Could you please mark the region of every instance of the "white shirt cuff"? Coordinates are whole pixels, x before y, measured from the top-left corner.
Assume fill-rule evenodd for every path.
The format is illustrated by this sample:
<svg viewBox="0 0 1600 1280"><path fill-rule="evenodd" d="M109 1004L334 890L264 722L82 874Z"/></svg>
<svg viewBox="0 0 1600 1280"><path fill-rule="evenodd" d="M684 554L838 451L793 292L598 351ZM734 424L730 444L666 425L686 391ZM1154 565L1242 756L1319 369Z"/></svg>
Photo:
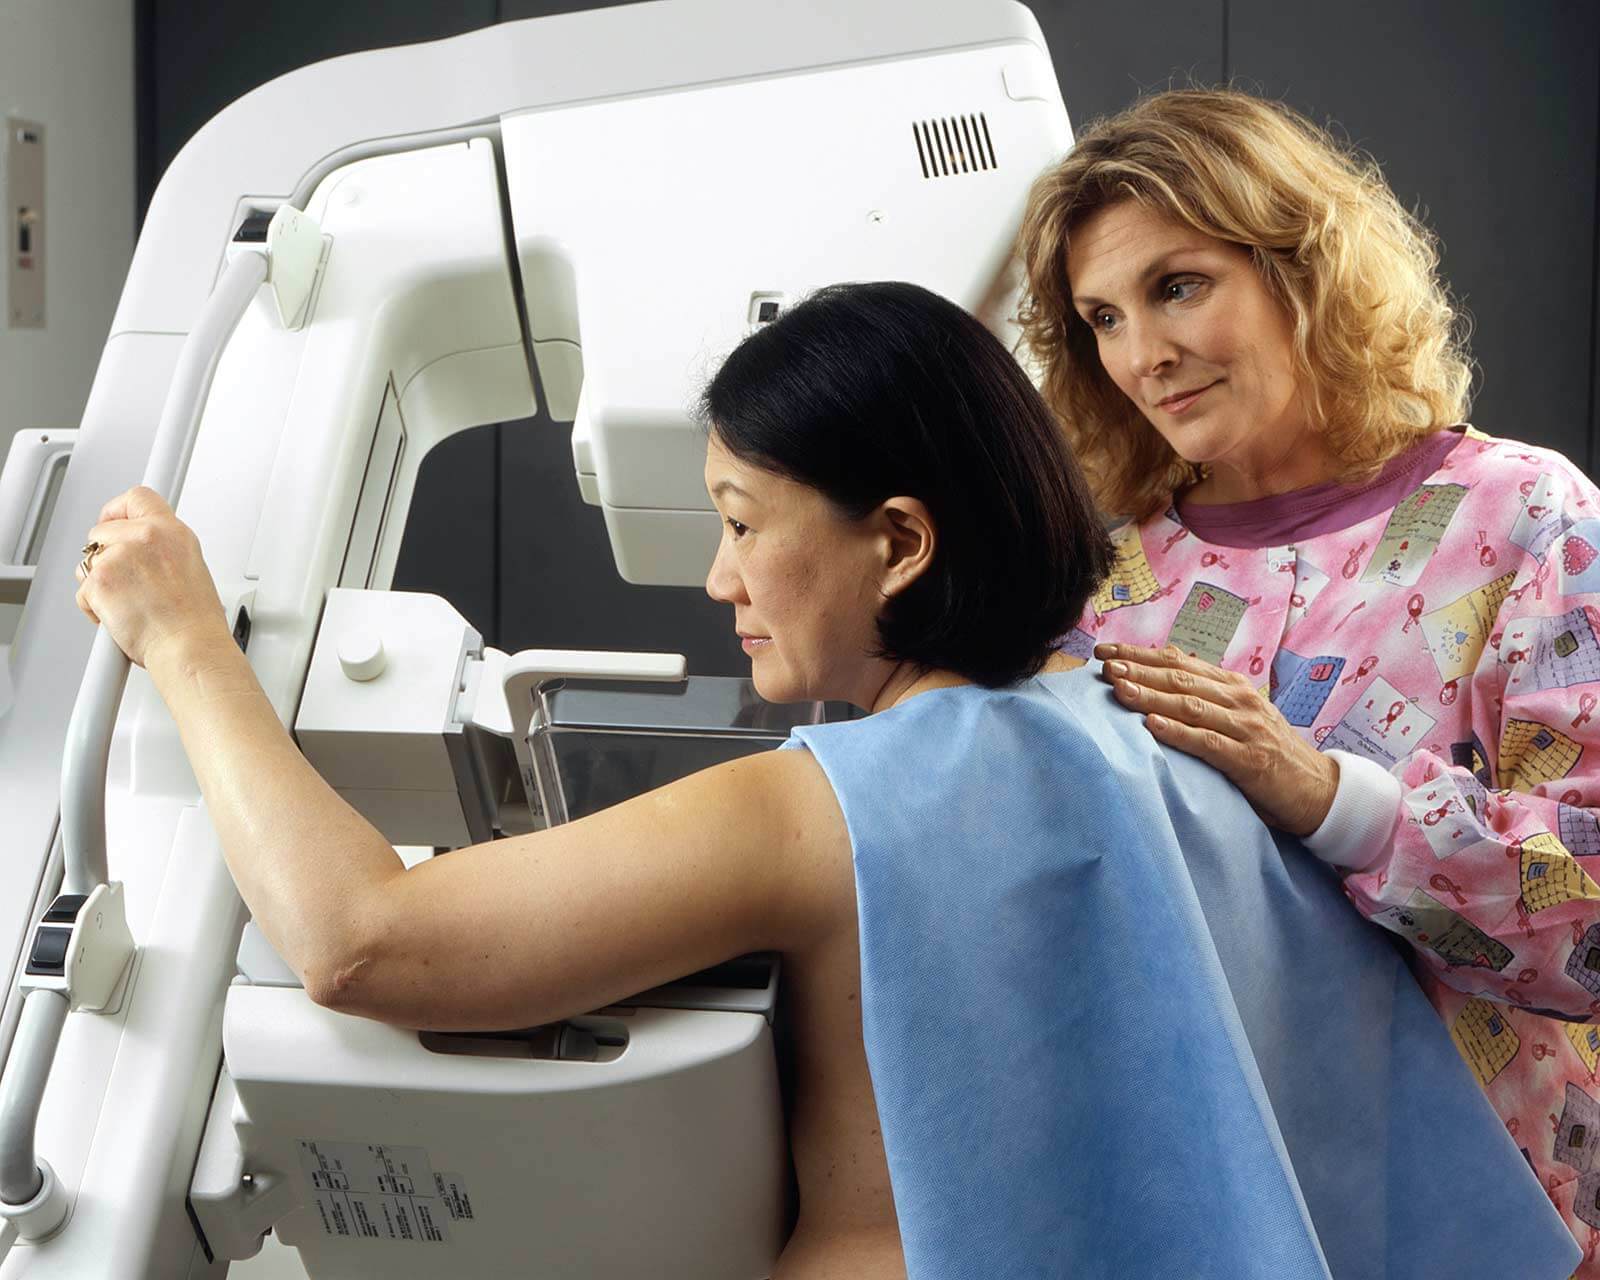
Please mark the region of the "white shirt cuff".
<svg viewBox="0 0 1600 1280"><path fill-rule="evenodd" d="M1339 765L1339 779L1334 801L1322 824L1303 841L1316 857L1334 866L1356 870L1367 869L1387 851L1404 792L1399 781L1374 761L1344 751L1332 750L1327 753Z"/></svg>

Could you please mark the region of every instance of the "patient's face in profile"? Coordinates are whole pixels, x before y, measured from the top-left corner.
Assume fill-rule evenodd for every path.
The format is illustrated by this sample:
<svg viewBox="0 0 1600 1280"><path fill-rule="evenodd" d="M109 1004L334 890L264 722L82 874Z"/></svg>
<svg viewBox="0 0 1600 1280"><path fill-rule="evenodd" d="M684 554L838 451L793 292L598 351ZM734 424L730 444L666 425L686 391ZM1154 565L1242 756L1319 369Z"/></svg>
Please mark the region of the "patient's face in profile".
<svg viewBox="0 0 1600 1280"><path fill-rule="evenodd" d="M733 623L751 660L753 681L761 696L776 703L837 698L868 706L883 678L884 662L867 656L877 645L876 621L882 604L882 538L872 520L854 521L842 515L819 491L737 459L711 434L705 470L706 486L723 521L721 541L705 586L710 597L733 606Z"/></svg>

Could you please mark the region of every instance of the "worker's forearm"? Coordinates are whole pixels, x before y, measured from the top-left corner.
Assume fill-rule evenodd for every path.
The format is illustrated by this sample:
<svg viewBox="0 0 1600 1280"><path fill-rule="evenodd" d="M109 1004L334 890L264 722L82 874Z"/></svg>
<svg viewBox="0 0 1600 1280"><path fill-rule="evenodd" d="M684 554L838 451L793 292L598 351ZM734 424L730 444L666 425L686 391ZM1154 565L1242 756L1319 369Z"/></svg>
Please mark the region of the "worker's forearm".
<svg viewBox="0 0 1600 1280"><path fill-rule="evenodd" d="M361 944L375 924L371 918L380 885L403 869L391 845L325 783L295 747L247 662L224 630L168 644L147 657L147 668L176 722L234 878L259 927L308 986L340 980L343 970L361 961Z"/></svg>

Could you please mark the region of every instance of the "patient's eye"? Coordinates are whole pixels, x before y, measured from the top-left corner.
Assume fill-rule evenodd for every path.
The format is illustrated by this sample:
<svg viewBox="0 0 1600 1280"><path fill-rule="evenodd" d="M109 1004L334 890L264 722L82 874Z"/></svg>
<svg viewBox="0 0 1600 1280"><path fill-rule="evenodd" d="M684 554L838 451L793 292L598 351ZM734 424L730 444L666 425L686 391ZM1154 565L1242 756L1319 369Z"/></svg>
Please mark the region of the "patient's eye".
<svg viewBox="0 0 1600 1280"><path fill-rule="evenodd" d="M748 530L748 526L738 521L731 518L725 518L725 522L735 540L741 539Z"/></svg>

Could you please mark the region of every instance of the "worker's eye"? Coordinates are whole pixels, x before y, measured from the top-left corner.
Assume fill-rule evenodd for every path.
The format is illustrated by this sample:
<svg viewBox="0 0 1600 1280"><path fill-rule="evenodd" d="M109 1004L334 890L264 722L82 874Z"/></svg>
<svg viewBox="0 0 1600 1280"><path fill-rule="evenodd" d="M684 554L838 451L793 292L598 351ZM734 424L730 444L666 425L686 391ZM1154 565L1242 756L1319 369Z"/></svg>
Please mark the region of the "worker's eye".
<svg viewBox="0 0 1600 1280"><path fill-rule="evenodd" d="M1177 302L1188 301L1199 293L1205 282L1201 278L1193 276L1179 276L1166 278L1162 283L1161 293L1164 301Z"/></svg>
<svg viewBox="0 0 1600 1280"><path fill-rule="evenodd" d="M736 541L741 538L748 532L748 526L738 521L731 518L725 518L725 523Z"/></svg>

